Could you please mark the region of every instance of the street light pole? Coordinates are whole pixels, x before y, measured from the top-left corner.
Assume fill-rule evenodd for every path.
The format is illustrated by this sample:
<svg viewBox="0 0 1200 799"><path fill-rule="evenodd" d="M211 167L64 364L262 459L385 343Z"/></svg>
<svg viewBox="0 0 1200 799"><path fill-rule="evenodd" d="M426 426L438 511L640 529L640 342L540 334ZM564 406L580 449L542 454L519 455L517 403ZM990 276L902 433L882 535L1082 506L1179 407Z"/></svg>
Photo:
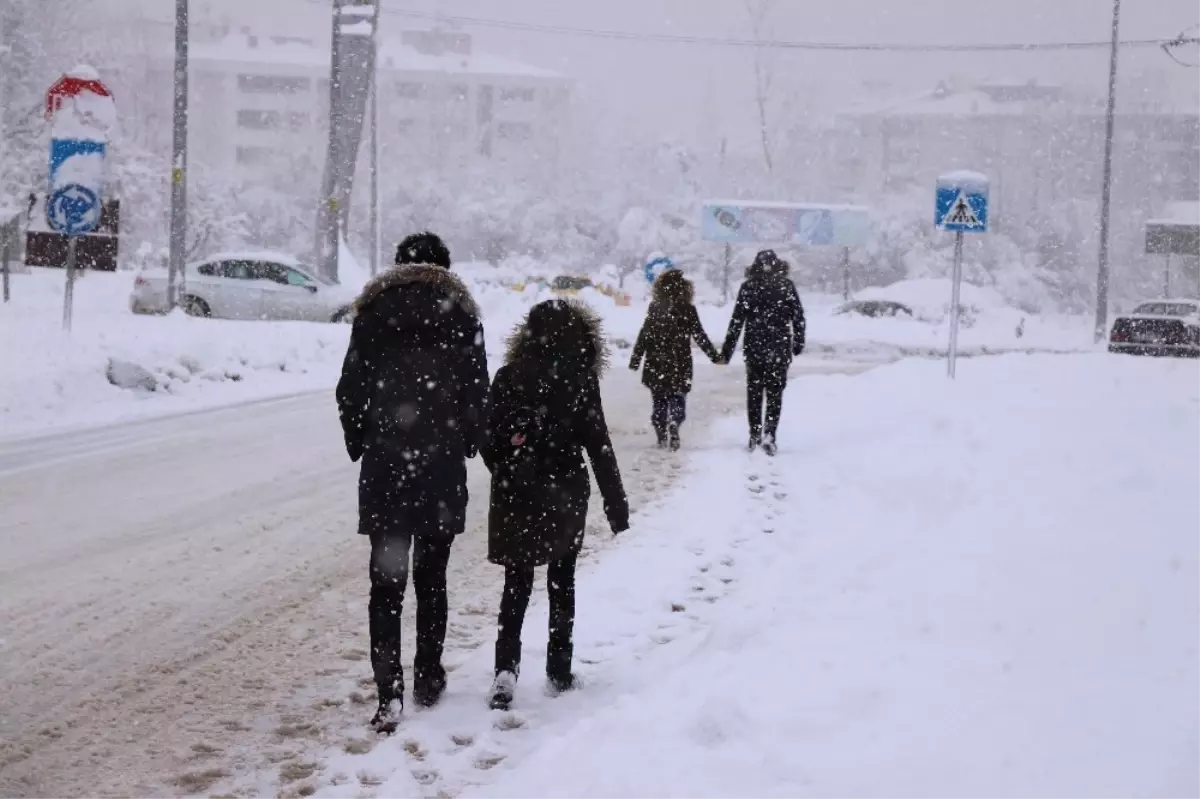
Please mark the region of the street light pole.
<svg viewBox="0 0 1200 799"><path fill-rule="evenodd" d="M1113 0L1112 31L1106 117L1100 219L1095 327L1094 336L1097 343L1107 337L1107 322L1109 298L1109 233L1111 200L1112 164L1118 55L1120 0Z"/></svg>
<svg viewBox="0 0 1200 799"><path fill-rule="evenodd" d="M168 306L173 309L178 301L178 288L184 274L186 254L187 220L186 215L186 183L188 131L188 56L189 10L188 0L176 0L173 126L173 146L171 180L171 198L169 239Z"/></svg>
<svg viewBox="0 0 1200 799"><path fill-rule="evenodd" d="M378 94L379 90L378 47L378 29L376 24L373 34L374 63L371 81L369 115L370 153L370 203L369 226L370 248L369 269L372 277L378 273L381 259L380 199L379 170Z"/></svg>

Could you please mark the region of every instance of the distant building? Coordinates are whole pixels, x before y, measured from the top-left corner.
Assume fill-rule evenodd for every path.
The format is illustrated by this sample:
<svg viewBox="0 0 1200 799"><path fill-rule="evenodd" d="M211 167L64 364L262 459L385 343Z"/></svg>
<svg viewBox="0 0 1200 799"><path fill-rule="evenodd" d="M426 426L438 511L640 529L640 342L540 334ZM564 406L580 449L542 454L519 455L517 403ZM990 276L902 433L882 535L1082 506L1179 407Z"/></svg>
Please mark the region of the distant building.
<svg viewBox="0 0 1200 799"><path fill-rule="evenodd" d="M473 51L471 36L463 32L409 31L380 43L379 88L381 147L391 161L409 159L432 165L493 159L544 161L554 159L569 125L570 80L560 75L510 60ZM301 38L262 36L243 30L191 48L191 155L210 167L287 172L323 163L328 110L329 45Z"/></svg>

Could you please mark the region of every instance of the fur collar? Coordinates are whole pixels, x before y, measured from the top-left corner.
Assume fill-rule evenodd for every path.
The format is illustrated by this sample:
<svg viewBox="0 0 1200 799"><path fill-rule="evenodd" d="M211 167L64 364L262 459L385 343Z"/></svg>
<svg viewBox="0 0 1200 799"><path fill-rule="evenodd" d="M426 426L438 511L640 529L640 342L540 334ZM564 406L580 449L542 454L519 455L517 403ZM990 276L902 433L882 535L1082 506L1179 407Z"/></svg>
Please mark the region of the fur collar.
<svg viewBox="0 0 1200 799"><path fill-rule="evenodd" d="M657 277L653 284L652 291L652 298L655 303L690 305L694 304L694 287L692 282L686 278L682 272L677 269L672 269L664 272Z"/></svg>
<svg viewBox="0 0 1200 799"><path fill-rule="evenodd" d="M604 333L602 320L595 310L583 302L572 298L562 298L542 302L532 308L526 318L515 326L506 341L505 363L511 363L524 356L542 359L561 355L571 360L575 352L587 352L588 367L600 374L608 367L610 354L607 339ZM537 336L531 331L531 318L548 308L562 315L580 324L576 330L568 330L564 324L553 324ZM569 339L581 335L584 340L580 342L573 342Z"/></svg>
<svg viewBox="0 0 1200 799"><path fill-rule="evenodd" d="M422 264L409 264L390 268L370 280L354 303L355 312L361 312L384 292L390 289L410 285L426 285L458 304L467 313L479 319L480 311L469 290L460 278L448 269L434 265Z"/></svg>

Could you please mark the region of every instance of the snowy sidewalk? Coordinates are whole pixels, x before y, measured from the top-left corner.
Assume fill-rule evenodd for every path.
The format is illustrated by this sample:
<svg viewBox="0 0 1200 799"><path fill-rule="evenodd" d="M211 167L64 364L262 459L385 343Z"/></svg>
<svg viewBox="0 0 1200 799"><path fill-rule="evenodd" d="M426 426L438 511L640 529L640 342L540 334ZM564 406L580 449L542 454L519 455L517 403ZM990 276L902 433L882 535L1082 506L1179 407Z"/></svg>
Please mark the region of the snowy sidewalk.
<svg viewBox="0 0 1200 799"><path fill-rule="evenodd" d="M1195 364L1094 356L1012 356L963 362L957 383L945 381L942 363L902 363L859 376L796 379L788 393L780 458L744 454L741 413L726 420L687 462L679 489L639 516L621 544L580 574L576 656L584 690L557 698L545 696L541 678L546 610L539 600L526 623L525 672L511 713L489 712L483 698L490 676L490 651L481 651L454 674L454 688L442 707L410 715L398 735L362 755L335 755L319 775L319 795L657 796L1196 795L1198 779L1198 552L1200 461L1200 382Z"/></svg>

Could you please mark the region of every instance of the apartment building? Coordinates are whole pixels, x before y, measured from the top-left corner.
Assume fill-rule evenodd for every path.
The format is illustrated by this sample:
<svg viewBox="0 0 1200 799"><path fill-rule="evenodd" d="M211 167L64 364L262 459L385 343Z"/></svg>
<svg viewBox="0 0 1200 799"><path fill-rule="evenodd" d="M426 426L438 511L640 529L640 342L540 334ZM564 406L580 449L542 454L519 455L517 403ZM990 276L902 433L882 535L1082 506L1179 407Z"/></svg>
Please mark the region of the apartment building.
<svg viewBox="0 0 1200 799"><path fill-rule="evenodd" d="M561 75L490 54L475 52L470 34L444 31L410 31L380 42L378 80L381 150L393 161L417 161L431 165L469 164L489 159L545 161L554 158L568 132L571 82ZM329 99L329 45L298 37L261 36L244 29L191 47L191 142L193 157L216 169L237 169L292 174L323 163Z"/></svg>

